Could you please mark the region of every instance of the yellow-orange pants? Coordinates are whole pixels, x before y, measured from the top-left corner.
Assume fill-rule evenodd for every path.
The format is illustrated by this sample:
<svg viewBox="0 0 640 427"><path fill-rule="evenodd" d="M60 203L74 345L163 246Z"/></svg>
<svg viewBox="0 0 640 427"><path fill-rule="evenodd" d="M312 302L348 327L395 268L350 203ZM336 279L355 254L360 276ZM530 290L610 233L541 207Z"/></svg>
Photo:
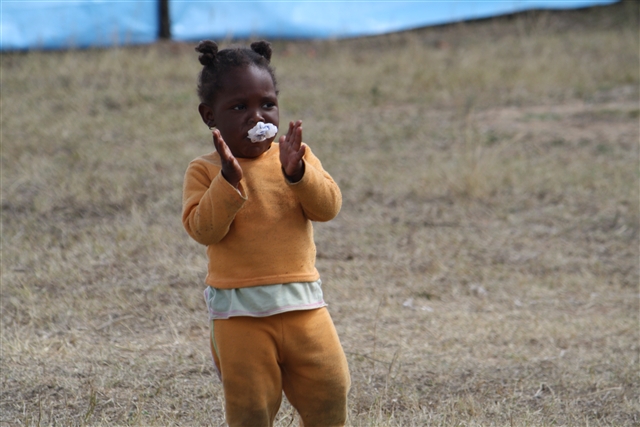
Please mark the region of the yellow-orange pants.
<svg viewBox="0 0 640 427"><path fill-rule="evenodd" d="M304 427L323 427L344 426L347 414L347 395L350 385L347 362L333 323L326 308L287 312L267 317L237 317L213 320L212 353L216 364L220 372L224 391L227 423L232 427L272 426L281 403L283 390L291 405L299 412Z"/></svg>

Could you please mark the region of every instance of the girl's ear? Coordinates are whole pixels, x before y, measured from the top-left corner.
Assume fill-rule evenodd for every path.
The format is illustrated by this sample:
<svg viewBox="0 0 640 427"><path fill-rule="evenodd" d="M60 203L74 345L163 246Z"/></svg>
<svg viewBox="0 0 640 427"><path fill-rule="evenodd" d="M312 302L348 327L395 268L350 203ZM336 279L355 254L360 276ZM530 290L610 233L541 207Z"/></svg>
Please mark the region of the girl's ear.
<svg viewBox="0 0 640 427"><path fill-rule="evenodd" d="M204 103L200 103L198 107L198 110L204 123L210 128L214 127L216 125L213 111L211 107Z"/></svg>

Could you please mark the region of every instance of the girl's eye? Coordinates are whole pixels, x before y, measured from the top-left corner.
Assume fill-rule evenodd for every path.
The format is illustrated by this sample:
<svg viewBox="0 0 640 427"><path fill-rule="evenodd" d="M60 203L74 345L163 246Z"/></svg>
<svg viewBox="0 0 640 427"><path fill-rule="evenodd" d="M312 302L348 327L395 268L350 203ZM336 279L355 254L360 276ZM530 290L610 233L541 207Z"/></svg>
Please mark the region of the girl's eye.
<svg viewBox="0 0 640 427"><path fill-rule="evenodd" d="M241 110L245 109L245 106L242 104L238 104L240 105L236 105L231 108L234 110Z"/></svg>
<svg viewBox="0 0 640 427"><path fill-rule="evenodd" d="M276 104L273 102L268 102L263 105L264 108L270 108L268 109L275 107Z"/></svg>

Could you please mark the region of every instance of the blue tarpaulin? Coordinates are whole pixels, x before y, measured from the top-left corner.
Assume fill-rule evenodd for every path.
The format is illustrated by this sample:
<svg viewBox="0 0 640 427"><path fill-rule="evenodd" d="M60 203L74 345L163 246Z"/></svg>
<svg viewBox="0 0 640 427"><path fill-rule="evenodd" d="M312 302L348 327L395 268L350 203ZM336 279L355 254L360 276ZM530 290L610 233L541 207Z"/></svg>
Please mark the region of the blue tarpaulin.
<svg viewBox="0 0 640 427"><path fill-rule="evenodd" d="M262 37L269 38L339 38L372 35L421 27L503 15L534 9L567 9L614 3L618 0L438 0L416 1L313 1L309 2L265 1L206 2L195 0L170 2L171 31L174 39L183 40Z"/></svg>
<svg viewBox="0 0 640 427"><path fill-rule="evenodd" d="M157 1L124 1L90 0L64 1L0 0L0 42L2 50L29 49L49 49L122 45L154 42L158 38L159 18Z"/></svg>
<svg viewBox="0 0 640 427"><path fill-rule="evenodd" d="M619 0L434 0L412 1L229 1L169 0L170 31L174 40L185 41L205 39L264 37L269 38L337 38L373 35L420 27L509 14L532 9L566 9L611 4ZM0 50L31 49L50 49L148 43L157 40L159 31L159 8L157 0L0 0Z"/></svg>

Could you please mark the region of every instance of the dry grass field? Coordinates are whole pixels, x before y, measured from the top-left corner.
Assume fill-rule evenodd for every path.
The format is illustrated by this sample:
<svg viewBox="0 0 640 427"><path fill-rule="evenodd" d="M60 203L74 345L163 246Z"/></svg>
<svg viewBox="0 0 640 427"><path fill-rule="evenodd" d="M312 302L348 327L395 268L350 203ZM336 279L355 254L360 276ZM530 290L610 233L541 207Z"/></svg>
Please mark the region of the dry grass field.
<svg viewBox="0 0 640 427"><path fill-rule="evenodd" d="M542 12L354 40L311 42L274 42L274 62L280 83L281 120L303 119L306 140L343 189L343 211L334 221L316 226L319 266L328 303L350 363L353 385L350 395L349 426L632 426L640 424L639 243L639 5L633 0L607 7L565 12ZM209 133L198 117L195 84L199 66L192 44L162 43L150 46L78 51L1 54L2 240L0 426L224 426L221 389L209 356L207 314L202 297L206 261L204 248L189 239L180 222L182 178L189 160L213 149ZM297 425L295 413L285 404L278 416L278 427Z"/></svg>

